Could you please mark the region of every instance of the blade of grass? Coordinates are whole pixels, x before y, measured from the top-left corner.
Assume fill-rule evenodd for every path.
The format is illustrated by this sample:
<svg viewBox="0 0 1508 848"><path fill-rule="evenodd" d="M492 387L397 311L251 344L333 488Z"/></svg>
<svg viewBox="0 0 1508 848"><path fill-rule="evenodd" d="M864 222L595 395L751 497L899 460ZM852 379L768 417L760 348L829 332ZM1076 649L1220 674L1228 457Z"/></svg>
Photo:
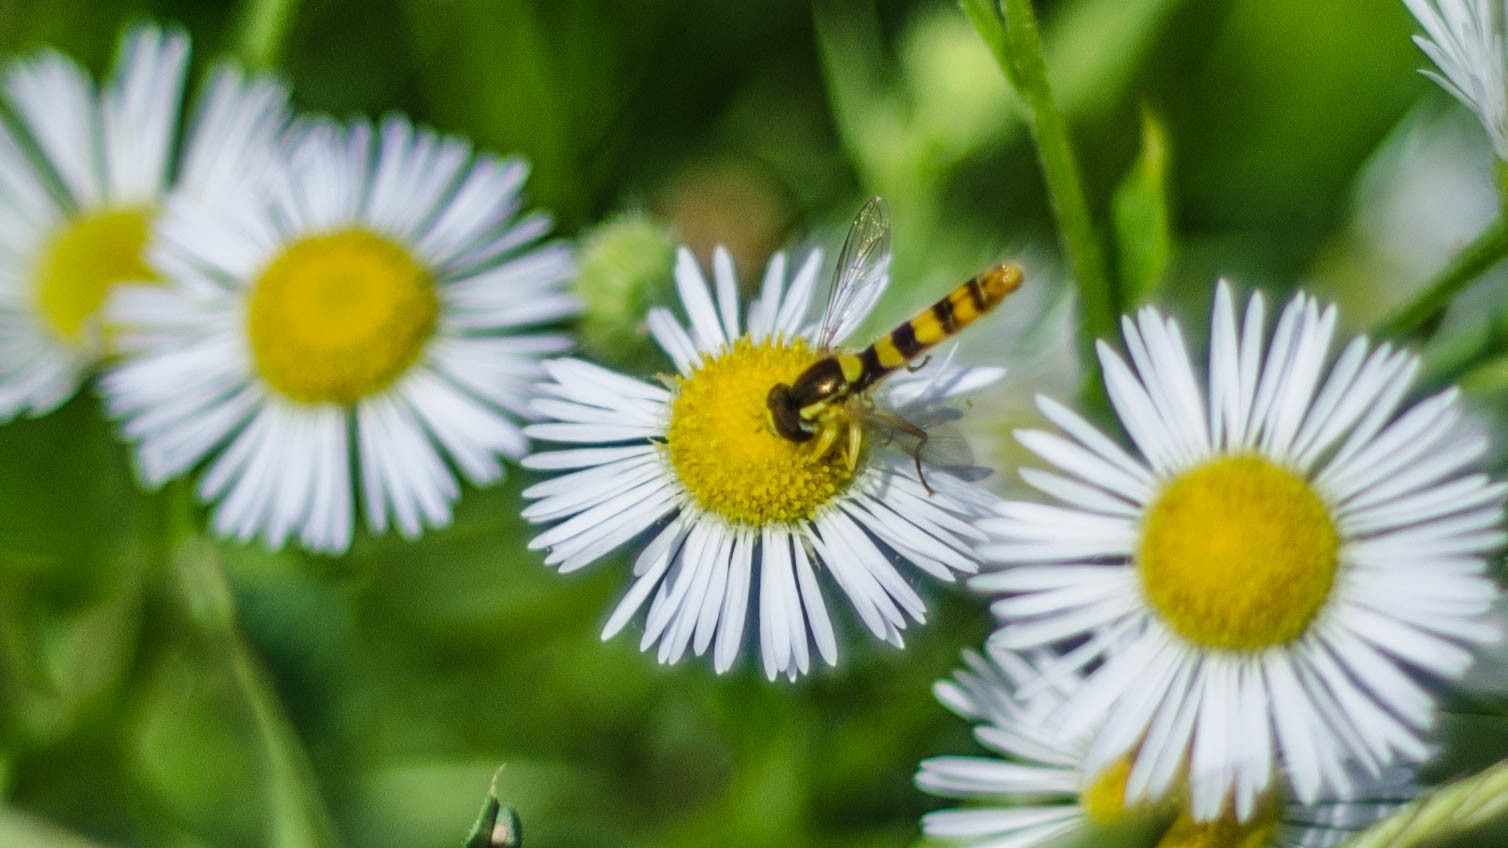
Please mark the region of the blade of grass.
<svg viewBox="0 0 1508 848"><path fill-rule="evenodd" d="M1412 848L1416 846L1440 844L1442 840L1502 818L1508 811L1508 761L1503 761L1471 777L1440 787L1372 826L1344 844L1345 848Z"/></svg>

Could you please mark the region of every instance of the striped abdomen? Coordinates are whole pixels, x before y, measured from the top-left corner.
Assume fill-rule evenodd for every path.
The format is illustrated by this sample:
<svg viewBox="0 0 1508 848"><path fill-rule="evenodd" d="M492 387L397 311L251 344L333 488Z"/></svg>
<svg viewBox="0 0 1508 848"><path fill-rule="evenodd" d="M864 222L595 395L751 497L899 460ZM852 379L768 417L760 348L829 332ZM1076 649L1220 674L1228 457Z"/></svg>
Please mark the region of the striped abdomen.
<svg viewBox="0 0 1508 848"><path fill-rule="evenodd" d="M850 355L860 361L859 376L850 381L849 391L858 393L982 316L1023 283L1024 273L1020 266L1012 262L993 266L960 285L946 296L901 325L860 353Z"/></svg>

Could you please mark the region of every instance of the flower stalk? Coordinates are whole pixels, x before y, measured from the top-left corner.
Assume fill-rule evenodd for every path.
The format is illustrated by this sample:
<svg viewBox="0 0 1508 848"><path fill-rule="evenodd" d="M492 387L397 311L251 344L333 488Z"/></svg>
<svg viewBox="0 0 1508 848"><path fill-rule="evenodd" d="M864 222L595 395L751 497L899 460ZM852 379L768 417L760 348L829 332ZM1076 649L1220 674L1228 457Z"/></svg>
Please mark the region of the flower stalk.
<svg viewBox="0 0 1508 848"><path fill-rule="evenodd" d="M1412 299L1398 308L1377 325L1376 334L1382 338L1404 339L1416 335L1448 306L1452 299L1473 281L1508 256L1508 217L1500 217L1489 226L1448 264Z"/></svg>
<svg viewBox="0 0 1508 848"><path fill-rule="evenodd" d="M1026 105L1027 120L1035 140L1053 213L1058 223L1060 245L1076 285L1083 316L1079 341L1088 383L1097 383L1097 360L1093 353L1094 338L1115 338L1121 309L1116 285L1107 272L1104 257L1094 226L1063 113L1058 108L1048 81L1038 24L1030 0L962 0L963 10Z"/></svg>
<svg viewBox="0 0 1508 848"><path fill-rule="evenodd" d="M228 668L233 682L252 718L261 745L269 789L267 845L277 848L334 848L339 842L313 773L309 757L292 726L263 665L236 623L234 600L212 543L193 529L192 502L188 486L170 486L163 496L171 515L166 516L170 530L170 582L200 637L207 641Z"/></svg>
<svg viewBox="0 0 1508 848"><path fill-rule="evenodd" d="M281 59L286 40L297 10L298 0L247 0L242 9L236 54L241 61L251 68L262 69L275 67Z"/></svg>

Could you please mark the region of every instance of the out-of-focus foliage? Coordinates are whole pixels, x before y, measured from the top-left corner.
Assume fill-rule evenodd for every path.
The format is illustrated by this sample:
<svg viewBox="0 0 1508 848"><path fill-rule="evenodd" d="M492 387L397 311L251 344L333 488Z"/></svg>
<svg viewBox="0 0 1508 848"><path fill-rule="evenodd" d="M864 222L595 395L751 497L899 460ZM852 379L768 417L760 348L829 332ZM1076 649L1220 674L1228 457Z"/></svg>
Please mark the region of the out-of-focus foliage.
<svg viewBox="0 0 1508 848"><path fill-rule="evenodd" d="M518 516L525 471L492 490L464 492L453 527L412 542L364 537L340 560L185 538L187 486L143 495L96 401L87 392L51 417L0 426L0 845L299 846L427 847L460 845L491 773L504 762L497 793L518 809L534 847L904 846L918 839L917 815L935 805L910 785L920 757L971 750L966 726L935 705L929 687L988 632L987 611L962 589L929 589L932 614L902 651L844 638L840 666L793 685L768 683L748 664L721 679L698 661L666 669L638 652L632 631L604 645L596 634L628 577L623 557L560 578L525 547L529 531ZM1023 113L985 47L953 4L909 0L746 3L740 0L308 0L295 6L279 63L301 107L343 114L393 110L534 162L527 193L573 238L614 214L634 209L701 253L727 242L748 279L777 246L834 245L862 196L884 193L895 215L895 284L881 312L894 319L995 258L1025 254L1032 292L968 341L968 355L1014 366L1008 396L979 401L981 455L1010 460L1009 428L1031 421L1030 392L1071 389L1072 322L1064 320L1054 233ZM1050 75L1071 123L1095 214L1137 299L1152 293L1194 327L1202 325L1215 275L1272 291L1312 283L1342 304L1344 322L1371 321L1448 255L1403 268L1411 245L1369 239L1358 188L1384 142L1422 100L1437 114L1445 97L1422 80L1403 4L1373 0L1065 0L1040 4ZM123 24L140 16L183 22L195 37L196 69L238 48L243 11L223 3L0 0L0 48L8 56L50 44L102 69ZM670 365L651 351L635 317L657 292L632 289L615 313L592 314L584 349L617 354L649 375ZM1480 364L1468 386L1487 411L1508 397L1508 368L1500 358ZM1499 308L1494 325L1452 314L1452 339L1508 328ZM1499 703L1465 747L1504 736ZM636 270L665 260L664 241L639 233L650 246ZM1491 281L1478 297L1497 308L1503 286Z"/></svg>
<svg viewBox="0 0 1508 848"><path fill-rule="evenodd" d="M1172 258L1173 244L1173 211L1169 195L1169 182L1172 169L1167 132L1160 120L1149 112L1142 115L1142 146L1137 158L1113 194L1110 214L1117 256L1117 271L1122 299L1128 308L1152 298Z"/></svg>

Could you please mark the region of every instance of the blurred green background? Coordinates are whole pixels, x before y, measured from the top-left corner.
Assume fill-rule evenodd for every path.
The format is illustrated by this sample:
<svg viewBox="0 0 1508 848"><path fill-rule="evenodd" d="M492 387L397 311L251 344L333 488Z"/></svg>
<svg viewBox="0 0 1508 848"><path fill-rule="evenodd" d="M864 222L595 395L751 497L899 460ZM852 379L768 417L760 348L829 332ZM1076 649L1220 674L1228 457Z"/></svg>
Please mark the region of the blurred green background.
<svg viewBox="0 0 1508 848"><path fill-rule="evenodd" d="M179 486L149 496L136 490L122 447L87 392L54 415L0 428L0 846L458 846L499 763L499 794L518 807L532 846L906 846L918 840L917 816L938 805L910 785L919 758L972 751L967 727L933 702L929 686L989 632L984 604L957 588L921 583L934 612L900 652L874 642L845 617L841 665L794 684L766 682L752 662L719 679L701 660L663 669L637 651L635 633L601 644L599 627L628 580L621 557L562 579L526 550L518 493L528 474L462 497L453 527L413 542L363 536L338 560L225 543L186 552L167 545L188 494ZM183 23L194 36L196 75L223 54L260 54L291 80L299 107L342 114L395 111L533 161L530 200L556 213L563 236L586 237L598 222L629 211L705 253L727 242L748 276L779 246L835 245L864 195L885 194L895 215L895 285L880 312L894 319L999 256L1024 256L1031 290L966 342L969 356L1011 365L1012 379L978 403L971 423L981 455L1008 465L1017 457L1006 431L1031 419L1031 392L1077 390L1073 315L1034 151L1017 101L958 9L949 3L698 0L314 0L286 5L286 34L278 34L278 4L0 0L0 48L7 57L51 44L99 70L107 66L121 25L140 17ZM1488 149L1477 125L1423 78L1404 6L1381 0L1072 0L1040 4L1050 71L1075 136L1094 212L1129 300L1154 299L1200 328L1216 275L1278 294L1299 283L1340 302L1346 331L1370 325L1497 213ZM1484 280L1437 329L1430 355L1467 378L1482 416L1498 416L1508 369L1467 342L1499 332L1502 280ZM646 374L669 367L649 352L636 316L654 287L626 300L591 290L585 349ZM1471 701L1465 734L1478 754L1503 748L1502 709ZM1490 705L1504 700L1500 664L1482 675ZM588 250L608 290L620 257ZM650 277L663 262L651 239L638 264ZM171 567L184 557L224 568Z"/></svg>

